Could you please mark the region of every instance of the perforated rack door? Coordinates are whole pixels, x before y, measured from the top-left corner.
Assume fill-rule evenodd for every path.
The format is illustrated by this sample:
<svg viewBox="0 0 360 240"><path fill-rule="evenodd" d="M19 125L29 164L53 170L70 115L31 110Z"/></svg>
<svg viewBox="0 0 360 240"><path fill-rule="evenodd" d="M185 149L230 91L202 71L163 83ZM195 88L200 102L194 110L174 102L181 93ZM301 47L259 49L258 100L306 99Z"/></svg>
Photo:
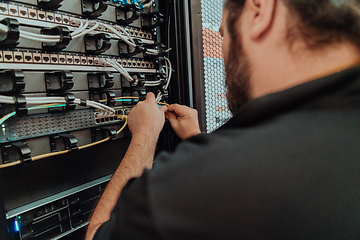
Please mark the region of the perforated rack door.
<svg viewBox="0 0 360 240"><path fill-rule="evenodd" d="M225 82L225 71L222 50L222 38L218 30L220 26L222 18L222 14L223 0L201 0L202 29L203 41L203 46L204 76L205 92L206 124L206 131L209 133L217 129L229 120L232 115L228 108L227 104Z"/></svg>

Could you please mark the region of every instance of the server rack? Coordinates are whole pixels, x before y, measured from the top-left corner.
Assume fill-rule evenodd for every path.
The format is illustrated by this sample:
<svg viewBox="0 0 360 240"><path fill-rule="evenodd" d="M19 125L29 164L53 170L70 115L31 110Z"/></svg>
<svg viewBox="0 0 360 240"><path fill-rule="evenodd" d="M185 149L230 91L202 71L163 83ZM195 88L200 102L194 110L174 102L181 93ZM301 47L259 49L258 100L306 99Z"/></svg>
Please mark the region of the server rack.
<svg viewBox="0 0 360 240"><path fill-rule="evenodd" d="M160 102L193 105L192 96L193 78L191 56L191 31L188 17L190 13L188 1L160 0L16 0L0 2L0 21L2 29L0 36L0 100L1 126L0 147L1 151L0 170L0 239L26 240L31 239L80 239L84 237L89 218L101 193L125 154L131 135L127 128L122 129L130 109L150 91L154 92ZM167 122L159 138L157 151L165 150L172 151L179 140ZM173 76L168 87L170 71Z"/></svg>

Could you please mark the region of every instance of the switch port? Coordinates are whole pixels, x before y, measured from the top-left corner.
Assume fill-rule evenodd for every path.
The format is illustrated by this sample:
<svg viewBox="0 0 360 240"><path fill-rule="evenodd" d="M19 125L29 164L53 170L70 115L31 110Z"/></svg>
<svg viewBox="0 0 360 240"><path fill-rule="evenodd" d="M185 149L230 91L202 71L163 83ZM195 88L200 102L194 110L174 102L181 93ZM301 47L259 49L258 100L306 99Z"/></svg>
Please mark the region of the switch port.
<svg viewBox="0 0 360 240"><path fill-rule="evenodd" d="M24 62L27 63L32 63L33 61L33 57L31 52L25 52L23 53L24 57Z"/></svg>
<svg viewBox="0 0 360 240"><path fill-rule="evenodd" d="M60 14L55 14L55 22L58 23L62 24L62 15Z"/></svg>
<svg viewBox="0 0 360 240"><path fill-rule="evenodd" d="M23 62L23 56L22 52L14 52L13 57L14 55L14 62Z"/></svg>
<svg viewBox="0 0 360 240"><path fill-rule="evenodd" d="M8 10L9 8L9 15L14 16L18 16L18 7L14 5L9 5Z"/></svg>
<svg viewBox="0 0 360 240"><path fill-rule="evenodd" d="M38 16L37 11L38 10L32 9L28 9L29 19L37 19L37 14Z"/></svg>
<svg viewBox="0 0 360 240"><path fill-rule="evenodd" d="M87 65L87 57L83 56L79 59L81 59L81 65Z"/></svg>
<svg viewBox="0 0 360 240"><path fill-rule="evenodd" d="M100 65L99 60L101 60L97 57L94 57L94 65L100 66L98 65Z"/></svg>
<svg viewBox="0 0 360 240"><path fill-rule="evenodd" d="M58 55L56 54L52 54L50 55L51 59L51 63L56 64L60 63L59 62L58 59Z"/></svg>
<svg viewBox="0 0 360 240"><path fill-rule="evenodd" d="M74 56L74 64L76 65L80 65L81 61L80 60L80 56Z"/></svg>
<svg viewBox="0 0 360 240"><path fill-rule="evenodd" d="M13 52L11 51L3 51L3 56L4 62L12 62L14 61L13 56Z"/></svg>
<svg viewBox="0 0 360 240"><path fill-rule="evenodd" d="M64 16L63 14L62 19L63 23L68 25L70 22L70 17L68 16Z"/></svg>
<svg viewBox="0 0 360 240"><path fill-rule="evenodd" d="M33 59L34 63L42 63L42 61L41 54L39 53L33 53Z"/></svg>
<svg viewBox="0 0 360 240"><path fill-rule="evenodd" d="M72 64L70 65L74 64L73 56L69 55L67 55L66 58L66 63L68 64Z"/></svg>
<svg viewBox="0 0 360 240"><path fill-rule="evenodd" d="M46 20L46 15L45 11L38 11L38 19L41 20Z"/></svg>
<svg viewBox="0 0 360 240"><path fill-rule="evenodd" d="M28 18L28 9L25 7L19 7L19 16L24 18Z"/></svg>
<svg viewBox="0 0 360 240"><path fill-rule="evenodd" d="M66 59L65 55L59 55L59 63L62 64L66 64Z"/></svg>
<svg viewBox="0 0 360 240"><path fill-rule="evenodd" d="M9 14L8 9L8 4L2 3L0 3L0 13L3 14L8 15Z"/></svg>
<svg viewBox="0 0 360 240"><path fill-rule="evenodd" d="M0 51L0 62L3 62L3 53L4 52Z"/></svg>
<svg viewBox="0 0 360 240"><path fill-rule="evenodd" d="M94 58L92 57L88 57L87 59L88 65L94 65Z"/></svg>
<svg viewBox="0 0 360 240"><path fill-rule="evenodd" d="M55 22L54 15L53 13L47 12L46 13L46 20L49 22Z"/></svg>
<svg viewBox="0 0 360 240"><path fill-rule="evenodd" d="M49 65L50 61L50 55L48 54L42 54L42 62L44 63L48 63Z"/></svg>

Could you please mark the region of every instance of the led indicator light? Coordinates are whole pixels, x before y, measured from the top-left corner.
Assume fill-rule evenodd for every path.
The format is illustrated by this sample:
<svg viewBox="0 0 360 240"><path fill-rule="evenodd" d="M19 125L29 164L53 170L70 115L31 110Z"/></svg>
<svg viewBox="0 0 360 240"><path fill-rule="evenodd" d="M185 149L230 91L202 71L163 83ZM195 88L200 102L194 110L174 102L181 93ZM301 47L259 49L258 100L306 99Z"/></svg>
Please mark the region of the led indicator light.
<svg viewBox="0 0 360 240"><path fill-rule="evenodd" d="M15 231L18 232L20 231L19 223L16 219L15 221Z"/></svg>

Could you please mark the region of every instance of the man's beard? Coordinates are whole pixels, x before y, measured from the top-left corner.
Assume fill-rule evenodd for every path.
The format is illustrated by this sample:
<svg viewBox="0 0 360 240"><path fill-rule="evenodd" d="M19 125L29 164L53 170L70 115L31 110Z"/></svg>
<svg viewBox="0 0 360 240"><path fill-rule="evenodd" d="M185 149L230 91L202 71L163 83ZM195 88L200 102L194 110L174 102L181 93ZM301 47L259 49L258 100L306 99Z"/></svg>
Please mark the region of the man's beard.
<svg viewBox="0 0 360 240"><path fill-rule="evenodd" d="M228 106L231 112L233 113L250 100L250 87L251 68L249 60L243 48L241 41L241 36L237 36L237 39L231 39L231 41L226 63L225 65L226 77L225 84L227 88L227 96Z"/></svg>

